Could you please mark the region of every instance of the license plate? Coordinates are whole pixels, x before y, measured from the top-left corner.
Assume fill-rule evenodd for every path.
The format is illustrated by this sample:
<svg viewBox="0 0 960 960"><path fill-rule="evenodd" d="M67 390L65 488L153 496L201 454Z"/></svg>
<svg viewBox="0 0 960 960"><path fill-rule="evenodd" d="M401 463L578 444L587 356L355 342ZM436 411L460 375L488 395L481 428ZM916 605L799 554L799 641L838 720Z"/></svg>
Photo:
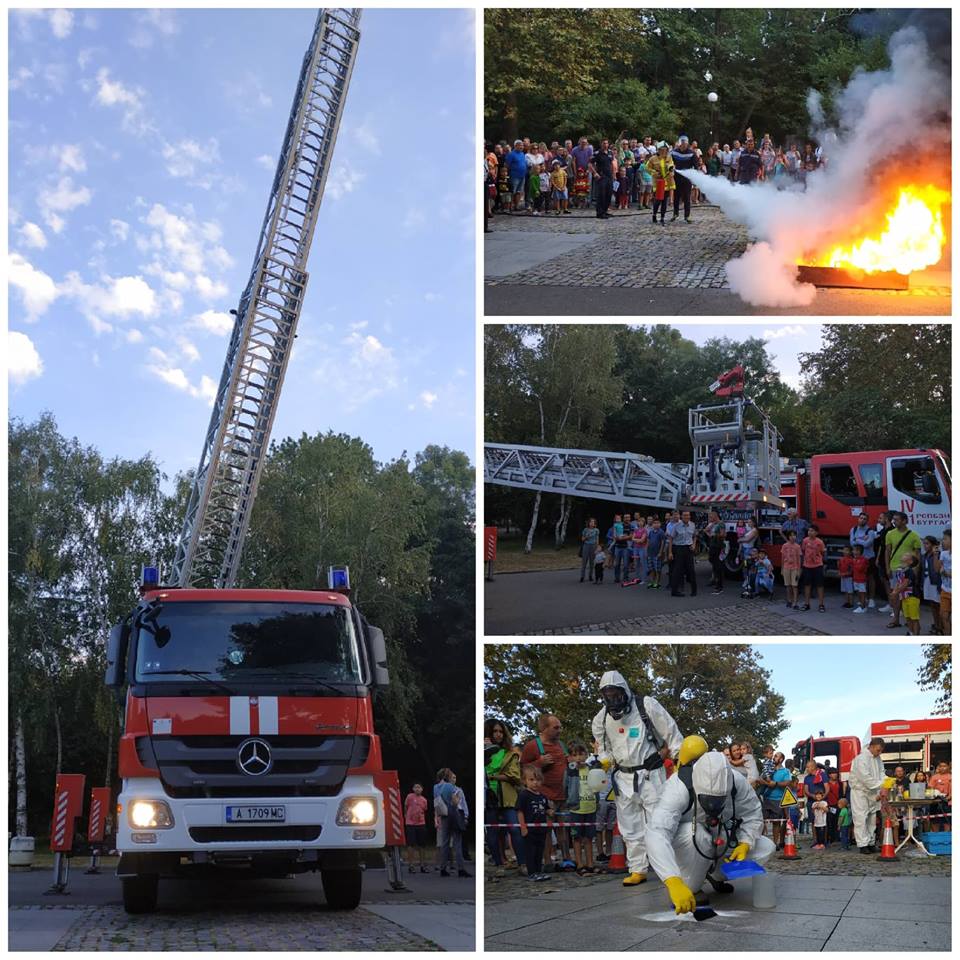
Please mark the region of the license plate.
<svg viewBox="0 0 960 960"><path fill-rule="evenodd" d="M224 812L226 823L250 823L285 822L285 806L281 805L258 806L252 805L238 805L236 806L226 806Z"/></svg>

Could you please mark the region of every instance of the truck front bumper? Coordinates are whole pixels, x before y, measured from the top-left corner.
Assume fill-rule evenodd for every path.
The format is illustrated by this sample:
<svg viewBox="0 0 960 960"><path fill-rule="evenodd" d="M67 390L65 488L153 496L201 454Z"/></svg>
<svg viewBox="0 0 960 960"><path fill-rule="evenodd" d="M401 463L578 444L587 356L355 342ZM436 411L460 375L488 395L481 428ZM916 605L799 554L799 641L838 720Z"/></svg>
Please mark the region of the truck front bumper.
<svg viewBox="0 0 960 960"><path fill-rule="evenodd" d="M157 778L139 778L126 780L118 801L117 849L122 854L179 853L184 854L207 853L249 854L261 851L298 850L349 850L380 849L385 846L384 796L369 776L348 776L338 795L329 797L282 797L178 799L168 796ZM283 822L228 823L226 817L227 806L284 807ZM341 825L336 822L342 801L367 797L376 805L375 818L372 823ZM169 826L136 826L131 820L131 810L138 801L165 804L172 822Z"/></svg>

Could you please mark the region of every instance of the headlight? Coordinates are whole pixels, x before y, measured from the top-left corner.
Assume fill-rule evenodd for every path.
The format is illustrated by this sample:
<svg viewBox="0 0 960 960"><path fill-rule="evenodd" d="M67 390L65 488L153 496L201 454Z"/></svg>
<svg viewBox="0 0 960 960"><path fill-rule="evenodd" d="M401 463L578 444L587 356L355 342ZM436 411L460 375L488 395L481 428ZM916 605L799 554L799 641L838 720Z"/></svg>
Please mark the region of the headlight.
<svg viewBox="0 0 960 960"><path fill-rule="evenodd" d="M376 799L372 797L355 797L343 799L339 806L336 819L337 825L345 826L354 825L369 825L375 823L377 816L377 808Z"/></svg>
<svg viewBox="0 0 960 960"><path fill-rule="evenodd" d="M161 800L156 801L150 800L135 800L129 806L129 820L132 827L139 828L171 828L174 823L171 811L167 803Z"/></svg>

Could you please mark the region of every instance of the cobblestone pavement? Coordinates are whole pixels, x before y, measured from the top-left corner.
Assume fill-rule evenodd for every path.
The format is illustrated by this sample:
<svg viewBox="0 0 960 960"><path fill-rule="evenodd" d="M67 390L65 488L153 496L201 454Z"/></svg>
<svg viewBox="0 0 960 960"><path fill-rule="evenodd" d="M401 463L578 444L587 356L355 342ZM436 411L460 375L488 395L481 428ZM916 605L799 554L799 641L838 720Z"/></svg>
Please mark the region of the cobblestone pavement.
<svg viewBox="0 0 960 960"><path fill-rule="evenodd" d="M244 910L233 913L224 910L168 913L162 910L152 915L130 916L119 906L76 908L77 919L55 946L55 951L127 951L304 950L412 951L440 949L436 944L362 908L348 912L334 912L305 905L293 905L286 907L254 912ZM31 907L11 907L11 912L31 910L64 910L70 907Z"/></svg>
<svg viewBox="0 0 960 960"><path fill-rule="evenodd" d="M663 226L652 224L649 212L634 210L614 212L612 220L599 221L592 211L575 212L568 216L500 215L494 218L494 231L528 233L534 244L536 233L595 234L596 241L516 273L484 280L487 286L508 285L600 287L729 289L724 266L727 261L744 253L748 242L747 229L727 219L716 205L693 206L690 225L680 219L671 223L672 207ZM858 298L881 298L950 297L951 287L931 285L900 291L852 290Z"/></svg>
<svg viewBox="0 0 960 960"><path fill-rule="evenodd" d="M716 207L702 205L693 208L689 225L682 218L670 223L671 211L664 226L652 224L649 213L634 211L614 213L614 219L601 221L591 212L558 217L551 215L536 217L517 215L495 217L496 230L505 231L597 234L595 242L504 278L486 280L488 284L564 285L598 287L691 287L729 289L723 264L743 253L747 244L747 231L723 216Z"/></svg>
<svg viewBox="0 0 960 960"><path fill-rule="evenodd" d="M712 636L735 635L743 636L760 635L797 635L820 636L829 634L782 615L778 608L756 602L747 601L727 606L678 612L537 631L523 632L517 635L570 636L596 634L633 636L654 635L705 635Z"/></svg>

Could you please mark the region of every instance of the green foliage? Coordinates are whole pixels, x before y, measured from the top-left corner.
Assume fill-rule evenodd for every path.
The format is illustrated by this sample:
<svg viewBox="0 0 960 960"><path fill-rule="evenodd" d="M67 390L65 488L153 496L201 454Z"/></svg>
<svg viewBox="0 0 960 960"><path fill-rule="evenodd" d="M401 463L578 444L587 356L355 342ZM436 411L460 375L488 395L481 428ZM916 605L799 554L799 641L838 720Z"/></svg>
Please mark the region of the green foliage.
<svg viewBox="0 0 960 960"><path fill-rule="evenodd" d="M924 662L918 672L919 686L923 691L932 690L938 691L935 713L950 714L952 706L952 648L950 644L927 644L922 647Z"/></svg>
<svg viewBox="0 0 960 960"><path fill-rule="evenodd" d="M748 124L780 141L807 136L811 129L805 98L810 87L820 91L829 118L834 90L848 81L858 65L870 70L889 66L885 41L904 20L899 11L877 11L868 31L859 30L855 9L772 8L583 10L565 9L485 10L485 112L488 140L526 135L540 139L612 136L624 128L628 136L675 136L684 131L705 147L711 128L719 142L741 136ZM715 108L708 103L705 95L712 90L720 96Z"/></svg>
<svg viewBox="0 0 960 960"><path fill-rule="evenodd" d="M605 670L619 670L635 693L654 696L674 717L683 735L699 733L714 747L731 739L747 738L755 742L775 742L789 724L783 715L785 700L770 684L770 672L761 667L757 652L747 645L579 644L528 644L520 645L487 645L484 649L484 714L505 719L520 740L537 731L537 717L542 713L555 713L563 723L565 740L580 738L590 741L591 721L600 709L599 682Z"/></svg>
<svg viewBox="0 0 960 960"><path fill-rule="evenodd" d="M309 589L326 582L327 565L349 563L356 602L369 621L385 629L392 686L374 708L387 764L395 764L405 782L415 777L429 783L438 766L454 766L469 791L474 777L470 737L474 682L474 473L466 454L431 445L411 465L405 458L384 464L375 461L370 448L359 439L329 434L283 440L272 447L261 480L238 581L239 585ZM85 773L91 786L115 780L119 710L103 683L106 629L135 606L140 567L153 559L170 571L191 482L189 474L176 477L171 494L162 490L166 479L149 456L136 461L104 460L96 450L61 436L51 415L45 414L35 423L10 422L9 665L11 709L24 718L27 746L29 819L33 830L42 833L48 820L59 744L65 770ZM456 706L443 711L435 707L456 691Z"/></svg>

